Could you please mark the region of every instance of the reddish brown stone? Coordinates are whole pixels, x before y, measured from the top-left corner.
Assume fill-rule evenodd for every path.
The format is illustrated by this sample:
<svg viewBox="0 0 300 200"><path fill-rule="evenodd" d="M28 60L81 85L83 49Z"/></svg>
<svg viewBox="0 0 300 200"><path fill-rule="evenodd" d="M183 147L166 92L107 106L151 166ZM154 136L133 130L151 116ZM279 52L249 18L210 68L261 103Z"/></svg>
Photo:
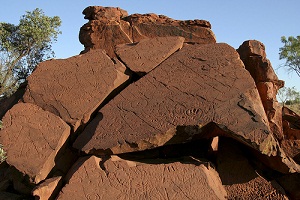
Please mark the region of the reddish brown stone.
<svg viewBox="0 0 300 200"><path fill-rule="evenodd" d="M158 38L145 39L135 44L124 44L116 46L116 53L119 57L126 65L129 68L136 73L143 74L147 73L152 70L165 60L171 55L178 50L182 48L184 40L184 37L156 37Z"/></svg>
<svg viewBox="0 0 300 200"><path fill-rule="evenodd" d="M155 164L138 163L130 161L123 160L115 156L104 162L99 158L93 156L88 159L82 160L75 165L74 169L71 170L72 176L58 197L58 200L71 199L77 200L88 199L175 199L226 199L226 193L221 183L217 173L213 168L207 167L199 161L193 160L189 160L186 162L171 162L164 163L165 160L147 160L148 163L155 162Z"/></svg>
<svg viewBox="0 0 300 200"><path fill-rule="evenodd" d="M36 188L35 187L32 193L33 195L34 196L40 200L45 200L54 199L55 190L58 188L61 183L60 182L62 177L56 177L45 180L43 183L39 184Z"/></svg>
<svg viewBox="0 0 300 200"><path fill-rule="evenodd" d="M278 102L276 98L277 93L280 88L284 86L284 82L278 79L278 78L274 71L270 62L266 57L265 47L263 43L255 40L248 40L243 43L237 50L241 58L244 63L246 68L250 73L254 80L257 86L262 102L270 124L270 127L277 139L281 140L283 139L282 124L282 117L281 106Z"/></svg>
<svg viewBox="0 0 300 200"><path fill-rule="evenodd" d="M7 163L13 166L21 172L28 175L32 182L37 183L45 179L55 164L55 158L58 152L67 139L70 133L70 127L59 118L51 113L43 110L35 105L27 103L19 103L7 112L3 119L4 129L0 131L0 142L4 147L7 153Z"/></svg>
<svg viewBox="0 0 300 200"><path fill-rule="evenodd" d="M110 7L94 6L90 6L86 8L85 8L83 12L84 16L85 14L85 19L92 20L112 21L117 21L119 22L121 18L128 16L128 15L127 11L117 7L117 8Z"/></svg>
<svg viewBox="0 0 300 200"><path fill-rule="evenodd" d="M268 122L258 93L253 79L245 69L236 51L227 44L210 44L206 45L187 45L170 57L159 66L138 81L130 85L104 107L100 111L96 118L92 121L74 143L74 147L89 153L105 154L110 152L115 154L134 151L138 151L172 143L178 137L177 143L185 142L193 136L203 134L200 127L209 123L213 122L229 136L234 138L265 154L279 157L285 164L276 163L277 170L285 172L299 170L299 166L285 158L284 153L280 152L278 145L269 129ZM188 126L190 125L199 126L198 131L186 131L184 137L176 130L177 126ZM202 135L202 137L212 137L215 135Z"/></svg>
<svg viewBox="0 0 300 200"><path fill-rule="evenodd" d="M281 146L286 154L290 157L294 159L299 165L300 163L300 140L288 139L283 139L285 140L281 141Z"/></svg>
<svg viewBox="0 0 300 200"><path fill-rule="evenodd" d="M228 194L228 199L270 199L274 200L276 199L280 200L284 199L288 199L283 189L274 181L268 181L259 175L251 165L249 161L245 156L242 150L236 142L231 139L221 138L219 145L219 148L217 162L217 170L220 175L221 180Z"/></svg>
<svg viewBox="0 0 300 200"><path fill-rule="evenodd" d="M187 21L174 20L163 15L149 14L142 15L140 14L135 14L128 16L126 11L118 8L110 8L97 6L95 7L88 7L83 13L86 19L91 20L81 27L79 37L80 41L85 47L84 53L92 49L105 49L108 55L112 57L115 57L114 49L115 45L129 43L137 42L143 39L150 38L172 36L181 36L185 38L186 42L191 42L204 44L211 43L215 43L215 36L211 30L211 26L209 22L204 20L185 20Z"/></svg>
<svg viewBox="0 0 300 200"><path fill-rule="evenodd" d="M33 103L61 117L64 121L73 126L75 131L79 126L88 122L91 115L99 106L109 94L126 81L129 77L124 74L126 67L118 61L113 62L102 50L95 50L83 55L76 56L66 59L52 60L41 63L28 79L28 86L23 98L25 102Z"/></svg>

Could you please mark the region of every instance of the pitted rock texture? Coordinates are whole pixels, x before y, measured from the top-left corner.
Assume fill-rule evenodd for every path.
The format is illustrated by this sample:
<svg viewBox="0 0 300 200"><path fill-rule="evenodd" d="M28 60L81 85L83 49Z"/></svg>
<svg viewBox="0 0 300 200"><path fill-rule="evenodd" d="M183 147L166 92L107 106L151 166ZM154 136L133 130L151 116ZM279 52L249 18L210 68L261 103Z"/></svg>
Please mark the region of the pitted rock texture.
<svg viewBox="0 0 300 200"><path fill-rule="evenodd" d="M274 71L270 62L266 57L265 47L264 44L256 40L248 40L243 43L237 50L241 58L244 63L246 68L250 73L254 80L256 84L266 113L270 124L270 127L277 139L281 140L283 139L282 124L282 117L281 106L278 102L276 98L277 93L280 88L284 86L284 82L278 79L278 78Z"/></svg>
<svg viewBox="0 0 300 200"><path fill-rule="evenodd" d="M113 61L101 50L95 50L83 55L75 56L67 59L51 60L41 63L28 79L28 85L22 101L35 104L46 110L51 112L62 118L66 122L72 126L75 131L79 126L88 122L92 113L95 111L108 95L129 79L129 76L125 74L126 68L122 63L117 60Z"/></svg>
<svg viewBox="0 0 300 200"><path fill-rule="evenodd" d="M221 129L225 130L228 136L236 139L267 155L279 156L286 162L291 162L278 152L278 144L270 132L266 116L253 80L244 67L236 51L227 44L208 44L206 45L187 45L141 79L128 87L101 109L95 119L91 122L74 143L74 147L86 152L100 154L111 153L116 154L147 149L171 143L173 139L179 135L176 130L176 126L202 126L212 122L219 124ZM187 138L191 139L194 134L201 134L201 129L200 130L184 132L189 135L179 142L186 142ZM293 170L299 170L292 161ZM278 169L286 172L287 168L281 169L278 164Z"/></svg>
<svg viewBox="0 0 300 200"><path fill-rule="evenodd" d="M127 44L117 45L116 49L116 53L119 58L125 63L128 68L137 73L142 75L151 71L152 70L166 59L175 52L183 47L184 39L183 37L155 37L157 38L144 39L137 43L133 44Z"/></svg>
<svg viewBox="0 0 300 200"><path fill-rule="evenodd" d="M211 30L211 26L209 22L204 20L185 20L187 21L174 20L163 15L149 14L142 15L140 14L135 14L127 16L127 12L118 8L110 8L98 6L92 6L85 9L83 13L86 19L90 19L88 23L81 27L79 37L80 41L85 47L84 53L92 49L105 49L108 55L112 57L115 57L114 47L119 44L137 42L143 39L150 38L172 36L180 36L185 38L186 42L201 43L201 44L214 43L216 42L214 34Z"/></svg>
<svg viewBox="0 0 300 200"><path fill-rule="evenodd" d="M59 195L58 200L65 200L72 199L76 200L89 199L174 199L226 199L226 192L223 187L216 171L212 167L207 167L202 163L195 160L186 162L172 162L164 163L159 160L152 160L157 163L149 164L123 160L115 156L108 160L104 161L99 158L93 156L88 159L84 158L78 162L76 167L70 171L72 175L70 179ZM147 162L151 163L151 159Z"/></svg>
<svg viewBox="0 0 300 200"><path fill-rule="evenodd" d="M6 162L16 168L21 172L28 175L33 183L38 183L45 179L55 164L55 159L58 152L65 142L70 134L70 127L58 117L51 113L43 110L37 106L29 103L19 103L7 112L3 119L4 129L0 131L0 143L4 145L7 153L7 158Z"/></svg>

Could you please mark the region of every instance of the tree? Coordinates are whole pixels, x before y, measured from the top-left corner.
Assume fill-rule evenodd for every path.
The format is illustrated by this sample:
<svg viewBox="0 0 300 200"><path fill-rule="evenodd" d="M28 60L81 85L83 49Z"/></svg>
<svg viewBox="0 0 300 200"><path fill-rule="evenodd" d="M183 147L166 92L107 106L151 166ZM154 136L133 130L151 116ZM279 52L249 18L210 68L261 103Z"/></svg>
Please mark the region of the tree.
<svg viewBox="0 0 300 200"><path fill-rule="evenodd" d="M299 103L300 95L300 94L295 88L295 87L285 87L281 88L278 92L278 97L281 102L282 102L283 106L289 102L291 104L295 104Z"/></svg>
<svg viewBox="0 0 300 200"><path fill-rule="evenodd" d="M61 24L61 20L58 16L50 17L46 16L42 10L37 8L31 12L27 11L26 14L21 17L18 25L14 25L9 23L0 22L0 99L4 97L8 96L14 92L22 82L24 82L40 62L55 56L52 50L52 43L56 41L58 36L60 33L59 28Z"/></svg>
<svg viewBox="0 0 300 200"><path fill-rule="evenodd" d="M298 76L300 76L300 36L295 37L291 36L287 38L283 36L282 38L281 36L281 42L284 43L284 46L279 49L280 51L279 55L280 55L279 59L286 59L286 61L285 65L288 69L289 71L293 71L297 73Z"/></svg>

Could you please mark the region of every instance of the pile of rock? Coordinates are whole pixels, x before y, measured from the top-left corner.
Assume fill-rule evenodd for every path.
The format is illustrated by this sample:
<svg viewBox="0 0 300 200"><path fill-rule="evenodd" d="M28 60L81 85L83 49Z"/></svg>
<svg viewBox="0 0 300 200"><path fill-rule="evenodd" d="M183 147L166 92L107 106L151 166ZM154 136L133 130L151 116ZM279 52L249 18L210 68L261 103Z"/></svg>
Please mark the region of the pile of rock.
<svg viewBox="0 0 300 200"><path fill-rule="evenodd" d="M83 54L66 59L48 61L41 63L27 81L27 86L1 104L4 127L0 132L0 143L4 145L8 157L6 161L0 165L0 199L101 199L275 199L300 198L300 186L299 146L293 145L299 142L299 116L284 110L282 119L282 110L276 99L277 90L283 86L283 81L278 80L266 55L263 44L257 41L247 41L237 50L224 43L217 44L209 22L202 20L178 21L161 15L149 14L144 15L136 14L128 16L127 12L119 8L107 8L95 6L86 8L83 12L89 22L82 27L80 33L80 40L85 46Z"/></svg>

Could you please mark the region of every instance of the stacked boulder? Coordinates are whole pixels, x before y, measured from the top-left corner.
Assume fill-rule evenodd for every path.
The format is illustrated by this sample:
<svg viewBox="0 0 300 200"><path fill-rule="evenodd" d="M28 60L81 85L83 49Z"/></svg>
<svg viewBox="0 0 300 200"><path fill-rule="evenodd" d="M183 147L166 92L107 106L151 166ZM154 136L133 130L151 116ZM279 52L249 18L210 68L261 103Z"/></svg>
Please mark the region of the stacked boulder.
<svg viewBox="0 0 300 200"><path fill-rule="evenodd" d="M139 14L129 15L123 9L92 6L82 11L89 22L80 29L80 41L86 46L82 54L67 59L51 60L41 63L28 79L26 89L14 98L6 109L3 119L4 128L0 132L0 141L7 153L7 160L0 165L0 199L76 199L256 199L277 199L298 198L299 186L290 187L291 182L296 184L299 179L300 166L285 151L280 143L284 138L281 115L276 98L277 89L283 84L274 74L272 79L256 79L250 67L259 68L266 59L264 48L252 47L260 43L256 41L248 41L247 45L243 44L238 51L227 44L216 42L210 23L203 20L190 20L184 21L174 20L162 15L150 14L143 15ZM260 89L260 84L273 86L269 90ZM268 77L269 73L260 69L259 76ZM259 55L261 60L255 58L255 65L251 65L253 55ZM268 64L268 69L272 71L272 67Z"/></svg>

